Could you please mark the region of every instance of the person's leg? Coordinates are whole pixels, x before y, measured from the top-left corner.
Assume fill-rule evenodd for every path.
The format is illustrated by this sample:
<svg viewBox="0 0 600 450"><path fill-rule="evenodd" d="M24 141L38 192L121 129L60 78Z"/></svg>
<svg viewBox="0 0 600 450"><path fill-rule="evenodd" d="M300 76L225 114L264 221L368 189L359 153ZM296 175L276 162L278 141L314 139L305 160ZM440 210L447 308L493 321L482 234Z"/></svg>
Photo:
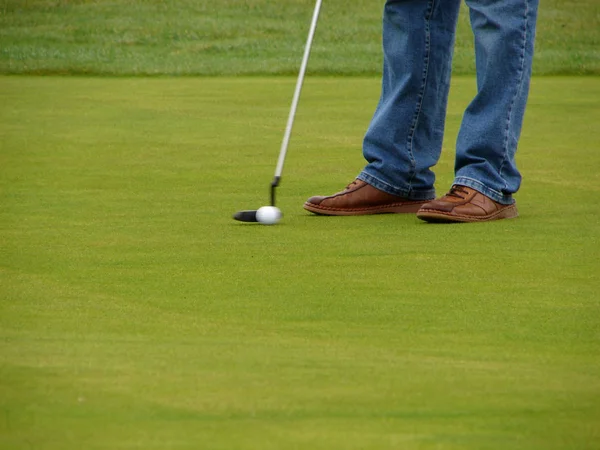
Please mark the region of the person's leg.
<svg viewBox="0 0 600 450"><path fill-rule="evenodd" d="M385 5L383 23L383 39L384 61L381 98L363 143L363 153L368 163L358 178L384 192L414 200L426 200L435 197L434 185L435 177L430 168L437 163L441 152L456 26L461 0L388 0Z"/></svg>
<svg viewBox="0 0 600 450"><path fill-rule="evenodd" d="M430 168L437 163L441 150L450 78L455 31L461 0L389 0L385 4L383 22L383 39L384 61L381 98L363 143L363 153L368 163L357 179L341 192L328 196L315 196L308 199L303 208L317 214L332 215L354 215L388 213L416 213L424 203L435 197L434 184L435 177Z"/></svg>
<svg viewBox="0 0 600 450"><path fill-rule="evenodd" d="M528 95L532 64L538 5L538 0L465 0L469 7L475 42L478 93L466 110L457 141L455 173L455 180L450 192L441 198L425 204L417 213L417 217L428 222L477 222L517 217L518 213L512 195L519 189L521 178L515 164L515 155L520 134Z"/></svg>
<svg viewBox="0 0 600 450"><path fill-rule="evenodd" d="M523 121L530 83L538 5L538 0L465 0L470 9L471 23L475 39L475 43L478 93L465 112L457 141L455 176L454 184L470 187L501 204L510 204L514 202L512 195L520 188L521 176L515 164L515 155Z"/></svg>

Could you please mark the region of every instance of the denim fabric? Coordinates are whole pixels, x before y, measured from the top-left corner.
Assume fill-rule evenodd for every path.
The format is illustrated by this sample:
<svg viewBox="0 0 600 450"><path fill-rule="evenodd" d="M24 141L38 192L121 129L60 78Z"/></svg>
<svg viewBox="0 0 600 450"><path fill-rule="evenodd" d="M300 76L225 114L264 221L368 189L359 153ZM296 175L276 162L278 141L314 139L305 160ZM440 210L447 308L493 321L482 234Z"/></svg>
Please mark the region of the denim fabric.
<svg viewBox="0 0 600 450"><path fill-rule="evenodd" d="M456 27L461 0L389 0L385 4L383 22L383 40L384 60L381 98L364 139L363 154L368 163L358 178L386 192L416 200L435 198L435 175L431 169L439 161L443 137ZM478 93L465 112L456 145L455 183L471 187L501 203L513 203L512 194L519 189L521 178L515 164L515 155L522 125L529 88L538 4L538 0L467 0L475 42Z"/></svg>

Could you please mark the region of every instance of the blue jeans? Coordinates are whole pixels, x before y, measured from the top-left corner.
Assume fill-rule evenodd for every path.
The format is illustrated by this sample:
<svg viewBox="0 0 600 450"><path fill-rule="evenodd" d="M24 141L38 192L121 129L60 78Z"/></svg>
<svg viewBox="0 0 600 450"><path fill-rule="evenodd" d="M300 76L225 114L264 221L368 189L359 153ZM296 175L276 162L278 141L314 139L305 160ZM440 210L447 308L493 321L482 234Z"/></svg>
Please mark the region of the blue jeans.
<svg viewBox="0 0 600 450"><path fill-rule="evenodd" d="M435 198L435 175L431 169L438 161L441 153L456 27L461 0L388 0L385 5L383 24L384 61L381 98L364 140L363 153L368 163L358 178L386 192L415 200ZM523 121L530 81L538 5L538 0L466 0L470 13L471 26L474 34L477 77L477 93L464 114L456 145L455 178L454 183L470 187L503 204L513 204L512 195L519 189L521 178L515 163L515 155Z"/></svg>

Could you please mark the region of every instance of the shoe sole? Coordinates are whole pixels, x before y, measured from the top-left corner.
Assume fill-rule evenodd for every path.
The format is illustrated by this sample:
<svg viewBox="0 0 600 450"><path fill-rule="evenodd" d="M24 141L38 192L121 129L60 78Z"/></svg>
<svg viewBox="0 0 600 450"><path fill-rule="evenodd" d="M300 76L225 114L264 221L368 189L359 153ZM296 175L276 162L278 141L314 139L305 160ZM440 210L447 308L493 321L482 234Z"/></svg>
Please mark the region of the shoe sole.
<svg viewBox="0 0 600 450"><path fill-rule="evenodd" d="M317 215L338 216L350 216L363 215L386 214L412 214L417 213L420 209L427 201L419 202L398 203L382 206L368 208L342 209L330 208L306 202L303 208Z"/></svg>
<svg viewBox="0 0 600 450"><path fill-rule="evenodd" d="M444 212L437 210L420 210L417 214L417 218L430 223L463 223L484 222L503 219L509 219L518 217L518 212L515 204L509 205L491 214L484 216L458 215Z"/></svg>

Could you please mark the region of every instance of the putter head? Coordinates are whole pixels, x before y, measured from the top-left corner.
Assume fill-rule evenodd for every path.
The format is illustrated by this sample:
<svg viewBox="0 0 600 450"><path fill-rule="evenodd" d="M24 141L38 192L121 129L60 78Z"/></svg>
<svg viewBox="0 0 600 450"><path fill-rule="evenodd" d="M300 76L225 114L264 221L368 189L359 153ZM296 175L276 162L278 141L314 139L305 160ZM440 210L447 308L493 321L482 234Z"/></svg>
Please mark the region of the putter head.
<svg viewBox="0 0 600 450"><path fill-rule="evenodd" d="M236 212L233 216L233 218L238 221L245 222L258 222L256 214L257 214L257 210L243 210Z"/></svg>

